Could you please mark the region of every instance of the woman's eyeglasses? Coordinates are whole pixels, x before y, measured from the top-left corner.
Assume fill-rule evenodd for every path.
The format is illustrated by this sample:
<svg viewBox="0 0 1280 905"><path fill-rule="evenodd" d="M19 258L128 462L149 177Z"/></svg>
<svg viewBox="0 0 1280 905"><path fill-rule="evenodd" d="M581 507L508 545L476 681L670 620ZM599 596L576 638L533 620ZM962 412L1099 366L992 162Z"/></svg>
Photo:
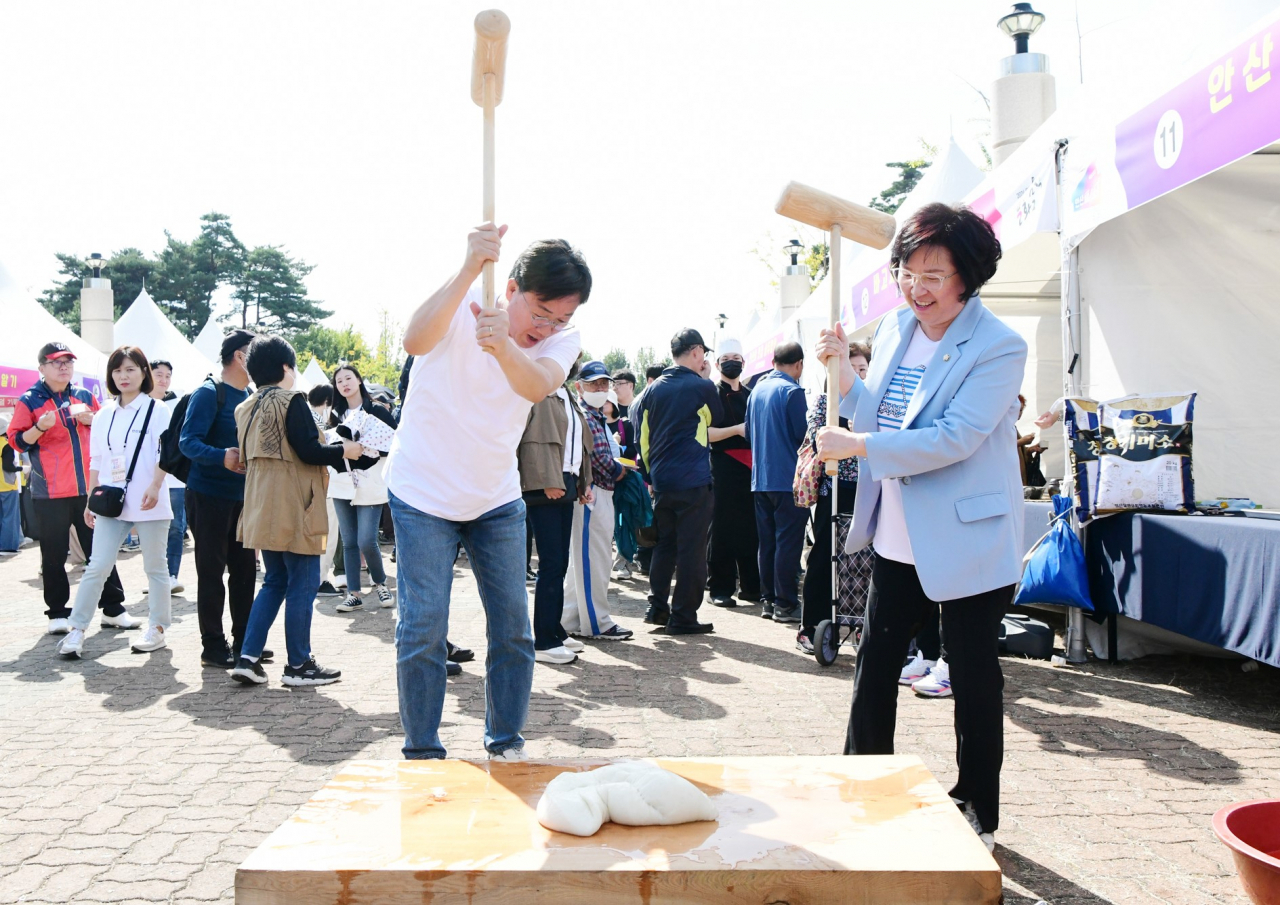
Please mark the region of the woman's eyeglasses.
<svg viewBox="0 0 1280 905"><path fill-rule="evenodd" d="M891 269L891 274L900 288L904 290L913 284L933 293L941 291L947 279L956 275L957 271L946 275L933 273L917 274L901 267Z"/></svg>

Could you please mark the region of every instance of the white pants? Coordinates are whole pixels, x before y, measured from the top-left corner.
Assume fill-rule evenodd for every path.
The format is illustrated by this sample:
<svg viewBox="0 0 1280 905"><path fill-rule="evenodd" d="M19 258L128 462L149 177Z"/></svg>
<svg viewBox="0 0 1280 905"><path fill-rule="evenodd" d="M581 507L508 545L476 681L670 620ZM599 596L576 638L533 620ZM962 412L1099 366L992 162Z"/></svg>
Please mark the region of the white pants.
<svg viewBox="0 0 1280 905"><path fill-rule="evenodd" d="M118 558L121 544L132 529L137 531L149 586L149 624L168 628L171 622L170 578L167 561L169 519L132 522L96 515L94 530L93 552L81 578L69 621L75 627L84 630L88 628L103 588Z"/></svg>
<svg viewBox="0 0 1280 905"><path fill-rule="evenodd" d="M320 558L320 582L329 581L336 552L339 533L339 527L333 500L329 497L326 501L328 520L328 537L325 551Z"/></svg>
<svg viewBox="0 0 1280 905"><path fill-rule="evenodd" d="M565 630L572 634L594 635L609 631L615 624L608 609L608 592L611 570L615 513L612 492L594 487L595 502L591 508L575 502L569 561L564 584L564 608L561 621Z"/></svg>

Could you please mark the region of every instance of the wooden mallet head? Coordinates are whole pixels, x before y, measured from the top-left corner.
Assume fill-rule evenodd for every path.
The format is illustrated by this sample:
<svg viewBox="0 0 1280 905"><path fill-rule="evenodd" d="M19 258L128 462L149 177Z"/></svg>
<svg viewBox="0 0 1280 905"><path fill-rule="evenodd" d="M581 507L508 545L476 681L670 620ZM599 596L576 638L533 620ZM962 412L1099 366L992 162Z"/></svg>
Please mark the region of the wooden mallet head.
<svg viewBox="0 0 1280 905"><path fill-rule="evenodd" d="M897 226L893 216L838 197L804 184L792 181L786 186L775 207L778 214L827 231L838 225L842 237L876 249L883 249L892 242Z"/></svg>
<svg viewBox="0 0 1280 905"><path fill-rule="evenodd" d="M508 36L510 31L510 20L501 10L486 10L477 14L474 24L476 35L473 57L471 92L472 99L477 105L485 106L484 86L486 74L494 75L494 89L492 102L495 106L502 101Z"/></svg>

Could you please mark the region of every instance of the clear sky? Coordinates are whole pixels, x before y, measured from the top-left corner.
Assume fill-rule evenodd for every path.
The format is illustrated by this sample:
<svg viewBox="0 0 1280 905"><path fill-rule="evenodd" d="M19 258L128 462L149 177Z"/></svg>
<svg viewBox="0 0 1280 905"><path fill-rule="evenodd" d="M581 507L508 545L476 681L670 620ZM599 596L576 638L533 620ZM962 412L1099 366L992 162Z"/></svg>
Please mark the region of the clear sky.
<svg viewBox="0 0 1280 905"><path fill-rule="evenodd" d="M56 277L55 250L85 255L134 245L149 253L163 246L165 229L190 240L203 212L222 210L246 244L279 244L317 267L309 281L312 296L336 311L331 324L353 323L374 340L383 307L400 321L460 264L467 232L481 208L481 114L468 95L474 18L482 2L120 2L5 3L0 9L0 261L34 296ZM592 353L651 344L661 351L678 327L709 328L720 311L741 325L753 305L777 302L770 274L751 249L771 252L796 232L771 210L782 185L794 178L864 203L890 182L885 162L919 155L922 140L943 145L950 134L980 162L975 139L989 128L982 98L1013 44L994 25L1010 4L963 0L775 2L501 0L513 23L504 98L497 117L497 205L500 222L510 223L504 260L536 237L565 237L583 249L595 277L594 295L576 318ZM1168 82L1277 5L1277 0L1036 0L1048 19L1030 49L1050 55L1061 105L1087 91L1118 104Z"/></svg>

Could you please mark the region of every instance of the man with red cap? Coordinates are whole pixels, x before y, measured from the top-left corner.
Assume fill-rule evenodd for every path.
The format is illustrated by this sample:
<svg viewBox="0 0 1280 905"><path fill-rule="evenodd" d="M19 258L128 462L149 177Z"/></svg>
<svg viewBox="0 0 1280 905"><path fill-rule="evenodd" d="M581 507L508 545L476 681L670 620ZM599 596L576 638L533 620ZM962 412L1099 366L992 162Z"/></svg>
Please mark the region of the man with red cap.
<svg viewBox="0 0 1280 905"><path fill-rule="evenodd" d="M20 452L27 453L31 461L30 490L38 528L42 562L43 593L50 634L66 634L70 629L70 588L65 569L71 529L75 531L86 557L92 553L93 532L84 519L88 498L90 426L100 404L88 390L71 384L76 357L66 344L51 341L42 347L38 356L40 379L19 399L7 432L8 442ZM124 610L124 592L117 572L113 569L99 599L103 625L123 629L136 627L141 623Z"/></svg>

